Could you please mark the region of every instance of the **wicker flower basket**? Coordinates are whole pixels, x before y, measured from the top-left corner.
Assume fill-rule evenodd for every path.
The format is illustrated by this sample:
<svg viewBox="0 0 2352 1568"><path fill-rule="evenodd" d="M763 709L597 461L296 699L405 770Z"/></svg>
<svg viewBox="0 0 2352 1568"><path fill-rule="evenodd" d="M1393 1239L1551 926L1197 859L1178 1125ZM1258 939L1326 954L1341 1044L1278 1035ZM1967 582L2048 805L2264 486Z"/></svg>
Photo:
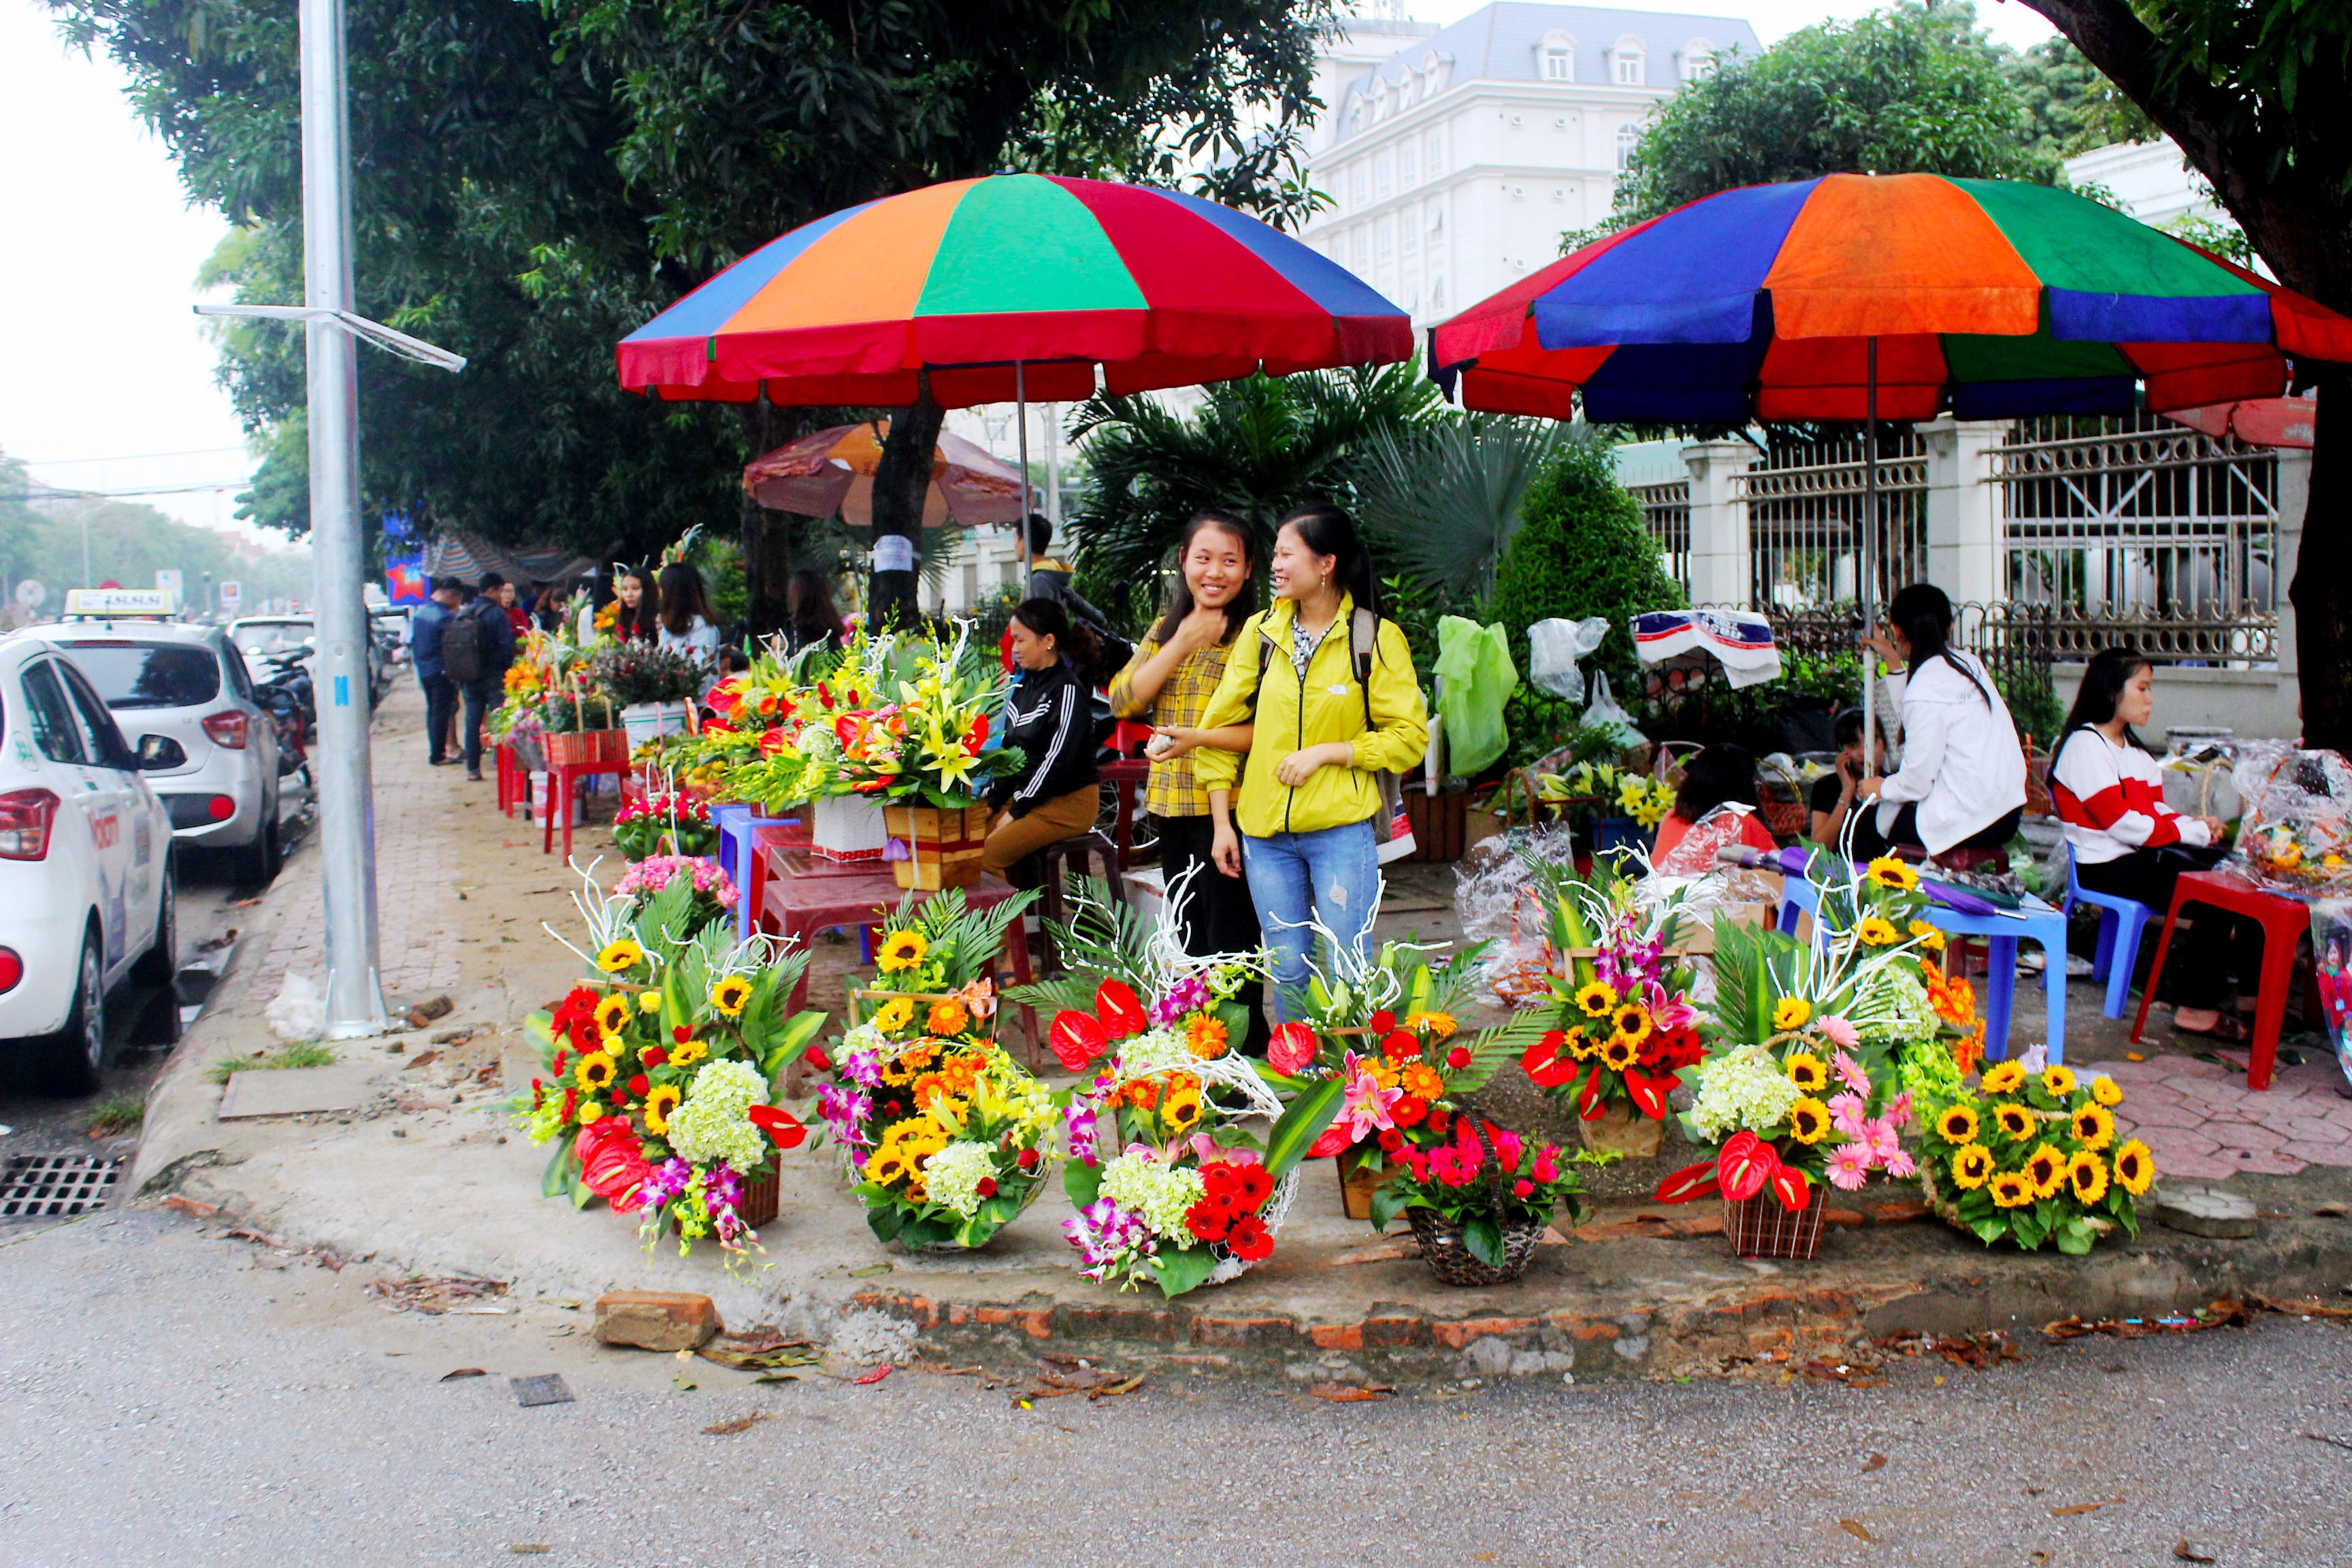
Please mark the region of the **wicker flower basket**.
<svg viewBox="0 0 2352 1568"><path fill-rule="evenodd" d="M547 732L542 739L551 766L575 766L603 764L625 764L628 760L629 747L625 730L615 728Z"/></svg>
<svg viewBox="0 0 2352 1568"><path fill-rule="evenodd" d="M1539 1220L1503 1230L1505 1264L1499 1269L1475 1258L1465 1246L1461 1229L1433 1209L1415 1205L1405 1210L1408 1222L1421 1246L1423 1258L1442 1283L1463 1288L1487 1287L1519 1279L1533 1258L1547 1226Z"/></svg>
<svg viewBox="0 0 2352 1568"><path fill-rule="evenodd" d="M1746 1200L1723 1199L1724 1231L1737 1256L1808 1260L1815 1259L1820 1247L1825 1187L1814 1182L1806 1207L1792 1214L1767 1191Z"/></svg>
<svg viewBox="0 0 2352 1568"><path fill-rule="evenodd" d="M740 1177L740 1199L737 1206L738 1215L746 1226L755 1230L775 1221L780 1212L781 1190L781 1167L772 1162L765 1172ZM672 1219L673 1234L679 1229L679 1221Z"/></svg>

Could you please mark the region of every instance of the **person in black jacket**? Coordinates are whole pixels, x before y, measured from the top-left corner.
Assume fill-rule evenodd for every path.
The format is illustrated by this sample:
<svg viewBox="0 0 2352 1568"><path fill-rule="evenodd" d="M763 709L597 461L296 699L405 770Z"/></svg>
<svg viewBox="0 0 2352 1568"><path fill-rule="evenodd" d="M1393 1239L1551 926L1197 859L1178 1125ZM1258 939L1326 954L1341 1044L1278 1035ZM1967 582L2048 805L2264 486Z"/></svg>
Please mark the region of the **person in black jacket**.
<svg viewBox="0 0 2352 1568"><path fill-rule="evenodd" d="M995 781L988 801L994 814L982 857L986 870L1001 872L1046 846L1092 830L1099 810L1099 782L1094 758L1090 694L1081 671L1096 656L1094 638L1086 626L1075 625L1059 603L1034 597L1014 609L1010 630L1017 675L1003 712L1005 743L1021 749L1025 761L1019 773Z"/></svg>

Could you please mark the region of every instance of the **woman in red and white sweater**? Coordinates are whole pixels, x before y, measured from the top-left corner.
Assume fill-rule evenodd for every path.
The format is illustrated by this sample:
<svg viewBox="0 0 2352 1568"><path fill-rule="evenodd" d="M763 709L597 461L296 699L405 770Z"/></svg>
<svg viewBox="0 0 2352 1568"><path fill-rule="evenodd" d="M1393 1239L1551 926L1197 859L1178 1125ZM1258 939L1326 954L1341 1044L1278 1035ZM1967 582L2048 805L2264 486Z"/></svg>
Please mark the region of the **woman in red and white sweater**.
<svg viewBox="0 0 2352 1568"><path fill-rule="evenodd" d="M2085 889L2132 899L2160 911L2168 908L2179 875L2215 865L2225 851L2225 826L2218 817L2181 815L2164 803L2161 768L2133 727L2149 721L2152 711L2153 667L2133 648L2123 647L2103 649L2090 660L2050 770L2051 793L2074 858L2076 879ZM2187 1033L2211 1034L2224 1022L2216 1004L2231 995L2228 947L2235 942L2235 919L2200 905L2186 920L2165 973L2179 1004L2175 1026Z"/></svg>

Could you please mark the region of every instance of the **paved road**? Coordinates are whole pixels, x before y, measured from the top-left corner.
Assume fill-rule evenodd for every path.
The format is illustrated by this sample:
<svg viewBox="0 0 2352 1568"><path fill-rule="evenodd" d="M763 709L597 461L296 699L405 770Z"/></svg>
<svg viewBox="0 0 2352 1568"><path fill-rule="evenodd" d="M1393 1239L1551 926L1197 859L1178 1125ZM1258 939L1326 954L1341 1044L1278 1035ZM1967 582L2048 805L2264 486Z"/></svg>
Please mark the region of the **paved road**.
<svg viewBox="0 0 2352 1568"><path fill-rule="evenodd" d="M2184 1537L2225 1564L2339 1564L2352 1559L2352 1451L2303 1435L2352 1438L2352 1335L2338 1326L2279 1320L2170 1342L2058 1347L1986 1372L1904 1362L1883 1387L1732 1383L1564 1387L1554 1381L1337 1406L1284 1391L1160 1373L1126 1398L1013 1403L1006 1387L901 1370L872 1387L823 1378L764 1386L705 1363L603 1349L585 1341L584 1313L536 1300L506 1316L395 1315L364 1292L365 1265L333 1273L164 1214L141 1212L0 1233L0 1562L45 1564L488 1564L530 1546L550 1563L586 1565L1386 1564L2168 1563ZM505 1374L562 1373L577 1403L520 1409ZM768 1418L734 1436L701 1429L756 1411ZM471 1365L499 1375L441 1383L444 1373Z"/></svg>

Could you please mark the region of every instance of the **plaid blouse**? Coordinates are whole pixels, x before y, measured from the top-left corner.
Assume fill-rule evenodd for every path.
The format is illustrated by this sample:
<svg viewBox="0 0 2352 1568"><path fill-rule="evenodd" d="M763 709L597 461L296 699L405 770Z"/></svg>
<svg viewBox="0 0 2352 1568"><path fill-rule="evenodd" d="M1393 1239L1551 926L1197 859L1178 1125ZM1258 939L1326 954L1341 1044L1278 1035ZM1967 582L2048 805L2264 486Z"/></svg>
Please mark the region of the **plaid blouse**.
<svg viewBox="0 0 2352 1568"><path fill-rule="evenodd" d="M1139 704L1131 694L1133 674L1160 651L1162 644L1148 637L1111 682L1107 694L1111 710L1121 718L1146 718L1157 728L1196 727L1221 679L1231 647L1230 642L1197 650L1184 657L1150 701ZM1209 814L1208 795L1195 784L1193 754L1151 764L1146 790L1146 811L1163 817L1205 816Z"/></svg>

